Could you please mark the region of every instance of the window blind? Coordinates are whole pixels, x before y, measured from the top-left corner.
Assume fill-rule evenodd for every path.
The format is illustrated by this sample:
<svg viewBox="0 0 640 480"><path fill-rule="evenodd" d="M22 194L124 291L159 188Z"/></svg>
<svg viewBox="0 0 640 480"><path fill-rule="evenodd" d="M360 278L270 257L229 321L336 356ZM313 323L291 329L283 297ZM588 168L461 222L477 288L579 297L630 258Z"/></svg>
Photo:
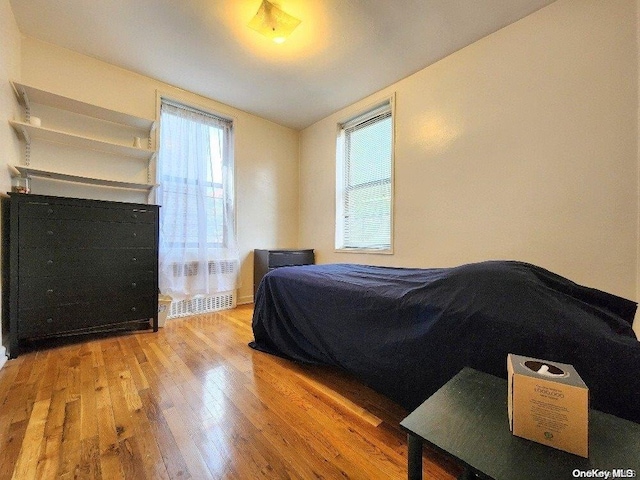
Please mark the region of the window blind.
<svg viewBox="0 0 640 480"><path fill-rule="evenodd" d="M391 106L389 102L341 125L344 138L342 228L342 249L387 249L391 248L392 154L393 126Z"/></svg>

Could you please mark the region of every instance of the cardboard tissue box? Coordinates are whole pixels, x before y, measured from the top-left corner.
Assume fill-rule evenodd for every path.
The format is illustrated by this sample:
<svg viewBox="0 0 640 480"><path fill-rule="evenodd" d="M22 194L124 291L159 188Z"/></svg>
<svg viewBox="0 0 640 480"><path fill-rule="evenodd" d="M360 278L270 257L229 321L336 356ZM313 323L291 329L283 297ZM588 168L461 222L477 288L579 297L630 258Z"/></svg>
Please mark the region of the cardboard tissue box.
<svg viewBox="0 0 640 480"><path fill-rule="evenodd" d="M507 359L508 381L508 412L510 427L513 434L533 441L588 458L588 428L589 410L588 389L572 365L509 354Z"/></svg>

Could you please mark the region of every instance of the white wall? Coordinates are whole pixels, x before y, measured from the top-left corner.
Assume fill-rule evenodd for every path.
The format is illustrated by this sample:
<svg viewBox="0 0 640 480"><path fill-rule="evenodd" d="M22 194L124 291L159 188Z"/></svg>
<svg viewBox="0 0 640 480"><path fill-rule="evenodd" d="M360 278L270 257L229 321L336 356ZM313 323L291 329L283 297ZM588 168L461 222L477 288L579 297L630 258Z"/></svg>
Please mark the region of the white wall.
<svg viewBox="0 0 640 480"><path fill-rule="evenodd" d="M582 283L630 298L636 298L638 227L638 61L636 0L560 0L362 101L332 115L304 130L301 137L300 192L300 244L316 249L318 262L345 262L417 267L448 266L489 259L516 259L535 263ZM394 255L334 253L335 138L336 124L376 99L396 92L395 197Z"/></svg>
<svg viewBox="0 0 640 480"><path fill-rule="evenodd" d="M21 43L20 34L10 5L9 0L0 0L0 55L0 192L4 193L10 190L10 178L5 163L17 164L22 156L22 149L8 122L14 118L19 112L19 106L9 81L20 79L20 55ZM0 369L6 360L5 354L6 334L3 336L3 325L0 324L0 338L2 338L2 345L0 345ZM6 325L4 331L9 330ZM0 257L2 259L0 246Z"/></svg>
<svg viewBox="0 0 640 480"><path fill-rule="evenodd" d="M156 118L156 90L172 96L234 118L235 146L237 233L241 257L241 286L238 293L240 303L252 301L253 285L253 248L293 247L297 244L298 220L298 155L299 133L228 106L74 52L27 37L22 39L22 81L27 84L109 108L148 118ZM70 162L74 162L79 174L101 177L107 169L122 173L126 167L110 163L109 156L95 156L89 161L81 162L67 150L47 149L45 154L33 148L32 166L46 162L47 167L67 172ZM59 184L65 195L78 191L64 184ZM31 185L35 193L57 194L55 191L37 191L35 183ZM129 173L133 176L147 174L141 171Z"/></svg>

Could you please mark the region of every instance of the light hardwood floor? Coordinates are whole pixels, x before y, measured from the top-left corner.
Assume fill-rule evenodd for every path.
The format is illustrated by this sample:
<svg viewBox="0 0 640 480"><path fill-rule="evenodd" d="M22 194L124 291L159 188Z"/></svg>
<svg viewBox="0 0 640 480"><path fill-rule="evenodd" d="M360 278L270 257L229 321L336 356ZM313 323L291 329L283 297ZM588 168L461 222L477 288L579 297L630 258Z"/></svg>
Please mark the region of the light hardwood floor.
<svg viewBox="0 0 640 480"><path fill-rule="evenodd" d="M0 373L0 479L70 479L74 478L131 479L323 479L406 479L406 437L397 424L408 412L340 372L326 368L303 366L250 349L252 306L243 306L233 310L203 316L172 320L156 334L146 331L38 350L8 361ZM447 459L434 452L424 450L424 478L453 479L461 471Z"/></svg>

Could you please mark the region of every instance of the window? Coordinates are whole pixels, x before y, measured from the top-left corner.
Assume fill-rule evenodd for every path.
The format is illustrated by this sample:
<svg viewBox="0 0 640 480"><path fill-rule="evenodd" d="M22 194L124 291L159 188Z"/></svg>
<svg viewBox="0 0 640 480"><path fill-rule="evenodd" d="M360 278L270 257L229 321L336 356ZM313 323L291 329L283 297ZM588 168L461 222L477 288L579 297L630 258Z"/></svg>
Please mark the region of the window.
<svg viewBox="0 0 640 480"><path fill-rule="evenodd" d="M392 100L388 101L344 123L339 125L337 152L336 225L336 250L391 252L392 245L393 139L393 127Z"/></svg>
<svg viewBox="0 0 640 480"><path fill-rule="evenodd" d="M209 113L167 100L163 98L161 104L160 127L160 144L157 173L158 184L157 201L161 205L160 226L160 285L163 292L179 298L235 289L236 269L217 268L221 265L238 263L238 254L235 240L234 213L232 135L232 121Z"/></svg>
<svg viewBox="0 0 640 480"><path fill-rule="evenodd" d="M171 230L165 230L167 244L195 248L199 247L201 234L204 242L211 247L221 247L226 244L227 226L225 211L225 187L223 183L223 171L228 169L227 148L228 136L226 131L231 125L230 121L166 102L162 103L161 116L161 139L158 181L161 185L163 198L162 221L173 226ZM179 223L181 228L175 228Z"/></svg>

